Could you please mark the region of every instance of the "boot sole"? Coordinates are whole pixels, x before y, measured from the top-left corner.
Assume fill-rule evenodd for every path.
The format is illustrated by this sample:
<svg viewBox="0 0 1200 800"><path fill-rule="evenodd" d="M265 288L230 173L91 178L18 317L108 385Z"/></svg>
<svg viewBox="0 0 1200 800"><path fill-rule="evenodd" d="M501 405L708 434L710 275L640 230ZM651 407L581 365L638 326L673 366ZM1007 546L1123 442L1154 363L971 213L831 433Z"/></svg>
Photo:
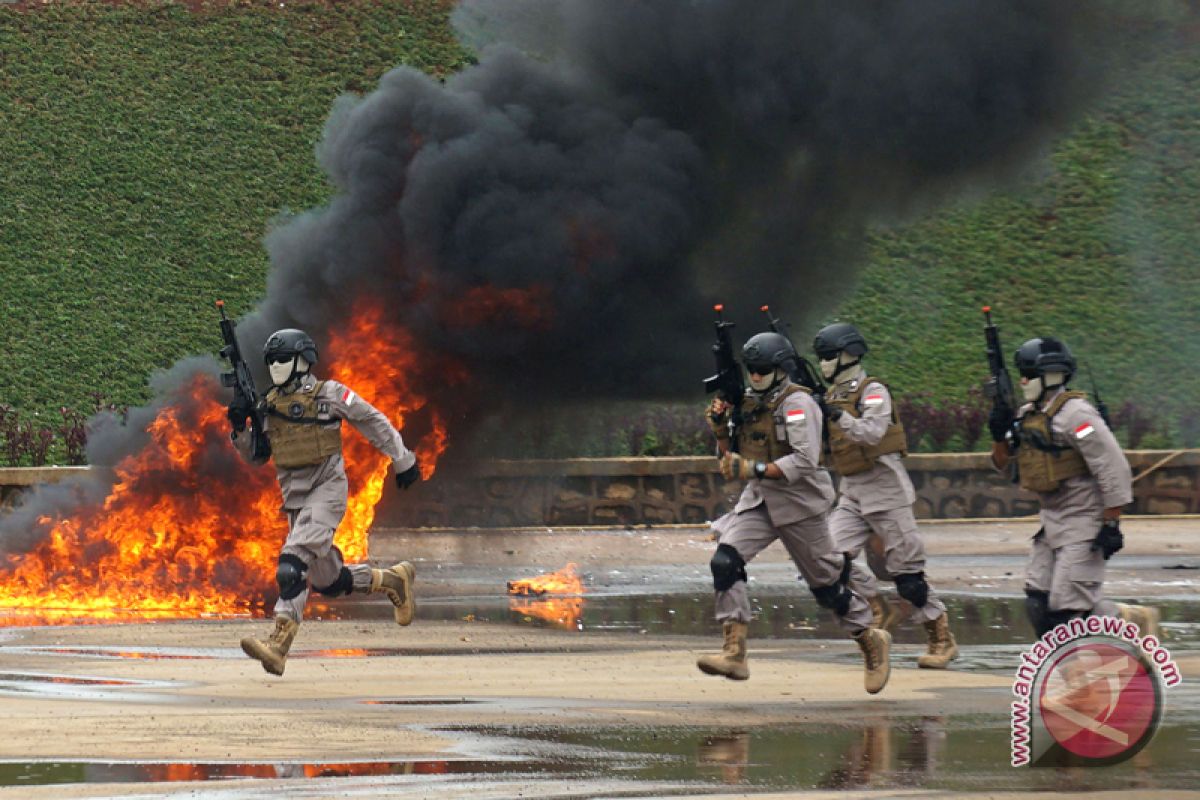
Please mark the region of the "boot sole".
<svg viewBox="0 0 1200 800"><path fill-rule="evenodd" d="M721 676L731 680L740 681L748 680L749 676L748 671L744 674L726 672L718 668L705 663L697 662L697 667L703 672L708 675Z"/></svg>
<svg viewBox="0 0 1200 800"><path fill-rule="evenodd" d="M943 663L934 664L932 663L926 663L921 661L922 656L918 657L918 667L925 669L947 669L950 661L952 661L958 657L959 653L956 646L945 659Z"/></svg>
<svg viewBox="0 0 1200 800"><path fill-rule="evenodd" d="M286 662L279 664L274 664L274 654L262 646L258 640L248 638L241 641L241 647L245 654L253 659L259 661L265 671L276 676L282 676Z"/></svg>

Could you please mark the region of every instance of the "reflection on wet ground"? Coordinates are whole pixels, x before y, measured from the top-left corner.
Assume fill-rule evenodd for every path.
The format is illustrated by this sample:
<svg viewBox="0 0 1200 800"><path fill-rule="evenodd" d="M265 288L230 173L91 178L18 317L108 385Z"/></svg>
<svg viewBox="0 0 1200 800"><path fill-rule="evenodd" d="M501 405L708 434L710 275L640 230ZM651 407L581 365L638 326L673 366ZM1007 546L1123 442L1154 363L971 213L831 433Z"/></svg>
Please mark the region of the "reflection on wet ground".
<svg viewBox="0 0 1200 800"><path fill-rule="evenodd" d="M28 672L1 672L0 677L0 694L35 695L58 699L93 700L149 701L162 698L149 693L133 691L139 689L159 689L178 685L165 681L143 680Z"/></svg>
<svg viewBox="0 0 1200 800"><path fill-rule="evenodd" d="M994 789L1067 791L1191 789L1200 784L1200 766L1193 755L1200 740L1200 725L1163 727L1150 745L1128 762L1102 769L1012 769L1008 763L1008 730L1003 719L927 716L914 718L879 716L840 726L830 724L744 729L716 724L710 729L673 728L593 729L575 731L481 728L447 731L465 738L480 753L458 758L332 764L324 763L0 762L0 785L129 782L153 783L251 778L262 779L455 774L484 780L522 776L531 781L572 778L582 781L616 777L631 784L700 788L737 787L737 791L879 789L913 789L945 792Z"/></svg>
<svg viewBox="0 0 1200 800"><path fill-rule="evenodd" d="M535 599L488 596L458 596L423 599L420 611L421 619L488 622L596 632L611 631L645 634L720 636L720 627L713 618L712 597L705 595L604 594L592 593L580 599L578 616L565 625L526 612ZM1028 644L1034 638L1026 618L1023 598L941 594L951 615L953 632L960 645ZM805 591L786 593L774 591L752 593L755 617L750 634L756 638L799 639L840 639L844 636L830 615L822 613ZM1200 603L1158 600L1151 601L1160 608L1167 640L1172 644L1200 648ZM321 619L389 619L391 606L349 602L320 608L317 613ZM897 643L921 644L925 638L921 626L902 624L892 631Z"/></svg>

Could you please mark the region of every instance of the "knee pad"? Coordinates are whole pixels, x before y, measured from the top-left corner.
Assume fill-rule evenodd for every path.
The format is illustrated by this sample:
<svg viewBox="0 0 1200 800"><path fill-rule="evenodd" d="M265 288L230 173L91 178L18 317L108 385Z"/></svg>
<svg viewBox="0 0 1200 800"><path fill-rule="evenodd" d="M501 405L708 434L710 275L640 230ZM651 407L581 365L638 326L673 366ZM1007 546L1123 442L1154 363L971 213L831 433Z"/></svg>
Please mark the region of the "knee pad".
<svg viewBox="0 0 1200 800"><path fill-rule="evenodd" d="M809 587L819 606L833 610L839 616L844 616L848 613L852 598L852 594L843 583L839 582L828 586L820 587Z"/></svg>
<svg viewBox="0 0 1200 800"><path fill-rule="evenodd" d="M336 580L328 586L324 587L314 587L319 594L330 597L335 597L352 594L353 588L353 579L350 571L347 567L342 567Z"/></svg>
<svg viewBox="0 0 1200 800"><path fill-rule="evenodd" d="M1025 603L1027 615L1038 639L1054 626L1049 624L1048 616L1049 612L1049 596L1048 592L1025 588L1026 599Z"/></svg>
<svg viewBox="0 0 1200 800"><path fill-rule="evenodd" d="M714 585L716 591L727 591L738 581L746 581L745 561L733 546L726 544L720 544L710 562Z"/></svg>
<svg viewBox="0 0 1200 800"><path fill-rule="evenodd" d="M901 574L894 577L898 595L920 609L925 606L928 600L929 587L923 573L915 573Z"/></svg>
<svg viewBox="0 0 1200 800"><path fill-rule="evenodd" d="M306 586L306 580L307 564L297 556L285 553L279 556L276 579L280 592L280 598L287 600L291 600L303 592Z"/></svg>

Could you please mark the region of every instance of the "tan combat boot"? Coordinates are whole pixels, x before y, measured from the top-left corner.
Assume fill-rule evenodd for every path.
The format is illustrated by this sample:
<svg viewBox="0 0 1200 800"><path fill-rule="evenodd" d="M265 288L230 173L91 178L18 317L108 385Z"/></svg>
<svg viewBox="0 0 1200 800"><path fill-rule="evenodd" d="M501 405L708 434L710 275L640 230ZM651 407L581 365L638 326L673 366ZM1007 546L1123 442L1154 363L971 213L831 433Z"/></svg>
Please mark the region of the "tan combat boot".
<svg viewBox="0 0 1200 800"><path fill-rule="evenodd" d="M869 694L879 693L886 685L890 676L890 648L892 637L887 631L871 628L867 628L853 636L863 654L865 670L864 687Z"/></svg>
<svg viewBox="0 0 1200 800"><path fill-rule="evenodd" d="M702 656L697 661L697 666L702 672L712 675L721 675L732 680L747 680L749 676L747 662L746 641L748 626L744 623L731 621L723 623L724 641L723 651L719 654Z"/></svg>
<svg viewBox="0 0 1200 800"><path fill-rule="evenodd" d="M285 616L275 616L275 628L267 640L261 640L250 637L241 640L241 647L247 655L261 662L265 671L275 675L282 675L286 664L286 658L299 627L299 623Z"/></svg>
<svg viewBox="0 0 1200 800"><path fill-rule="evenodd" d="M413 583L415 576L415 568L410 562L404 561L385 569L371 569L370 593L384 592L394 606L394 618L398 625L407 626L414 620L416 605L413 593Z"/></svg>
<svg viewBox="0 0 1200 800"><path fill-rule="evenodd" d="M1136 624L1142 637L1153 636L1162 642L1162 632L1159 624L1160 620L1160 612L1156 607L1117 603L1118 614L1121 619Z"/></svg>
<svg viewBox="0 0 1200 800"><path fill-rule="evenodd" d="M956 642L949 629L948 622L948 614L944 612L934 620L928 620L923 623L927 634L927 652L918 656L917 663L920 668L939 669L945 669L950 661L957 657L958 653Z"/></svg>
<svg viewBox="0 0 1200 800"><path fill-rule="evenodd" d="M889 630L895 626L900 615L891 602L882 595L876 595L868 598L868 602L872 615L872 627L883 630Z"/></svg>

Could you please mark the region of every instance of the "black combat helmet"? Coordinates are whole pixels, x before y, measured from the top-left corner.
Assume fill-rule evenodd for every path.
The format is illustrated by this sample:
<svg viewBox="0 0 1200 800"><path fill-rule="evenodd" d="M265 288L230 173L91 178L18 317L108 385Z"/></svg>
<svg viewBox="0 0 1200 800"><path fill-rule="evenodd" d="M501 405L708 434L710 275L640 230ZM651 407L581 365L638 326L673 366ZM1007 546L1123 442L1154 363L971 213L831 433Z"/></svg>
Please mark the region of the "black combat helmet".
<svg viewBox="0 0 1200 800"><path fill-rule="evenodd" d="M777 368L783 369L791 375L791 367L797 355L789 340L781 334L772 332L764 332L751 337L743 347L743 360L748 371L763 375Z"/></svg>
<svg viewBox="0 0 1200 800"><path fill-rule="evenodd" d="M1021 376L1031 380L1043 376L1048 372L1065 372L1064 383L1070 380L1076 369L1076 361L1063 341L1052 337L1044 337L1031 339L1023 343L1015 353L1015 366Z"/></svg>
<svg viewBox="0 0 1200 800"><path fill-rule="evenodd" d="M308 334L301 330L295 329L281 329L271 335L264 346L264 359L269 365L275 357L293 357L297 355L303 356L310 366L316 364L318 360L317 348L314 342Z"/></svg>
<svg viewBox="0 0 1200 800"><path fill-rule="evenodd" d="M819 359L830 360L837 357L841 352L845 352L854 357L860 357L866 353L868 349L865 339L855 326L849 323L833 323L819 330L814 340L813 349Z"/></svg>

